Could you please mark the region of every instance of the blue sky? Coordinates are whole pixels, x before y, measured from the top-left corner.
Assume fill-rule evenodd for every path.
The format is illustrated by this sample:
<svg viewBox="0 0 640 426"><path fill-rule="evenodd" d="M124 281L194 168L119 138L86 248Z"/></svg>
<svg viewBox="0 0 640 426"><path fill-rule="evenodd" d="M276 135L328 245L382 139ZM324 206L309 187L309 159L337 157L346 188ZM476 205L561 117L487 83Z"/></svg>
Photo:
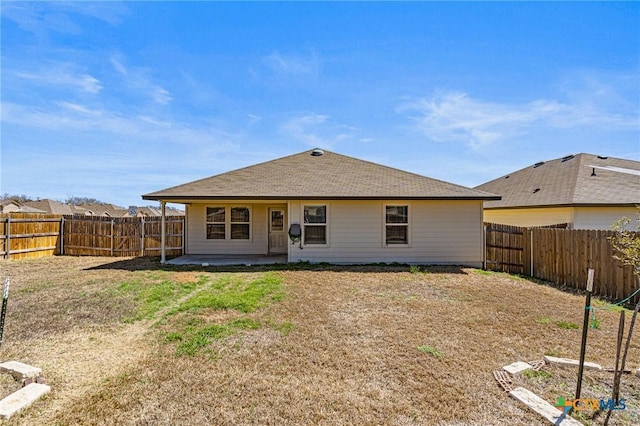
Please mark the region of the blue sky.
<svg viewBox="0 0 640 426"><path fill-rule="evenodd" d="M102 2L1 2L1 192L45 198L90 197L124 206L148 204L140 195L185 182L318 147L471 187L543 160L582 152L640 160L640 3L406 2Z"/></svg>

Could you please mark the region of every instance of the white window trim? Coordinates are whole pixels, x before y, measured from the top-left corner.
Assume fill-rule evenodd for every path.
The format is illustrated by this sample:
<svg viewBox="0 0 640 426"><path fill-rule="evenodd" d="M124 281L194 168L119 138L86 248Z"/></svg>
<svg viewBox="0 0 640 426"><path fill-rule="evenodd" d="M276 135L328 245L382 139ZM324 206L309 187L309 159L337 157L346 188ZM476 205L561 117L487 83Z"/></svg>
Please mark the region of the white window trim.
<svg viewBox="0 0 640 426"><path fill-rule="evenodd" d="M205 234L205 240L213 242L226 241L232 243L244 243L253 241L253 213L251 205L227 205L220 204L212 205L214 204L204 206L205 228L204 230ZM207 208L225 208L225 239L207 239L207 224L221 224L224 222L207 222ZM231 224L249 224L249 239L231 239ZM231 208L247 208L249 211L249 222L231 222Z"/></svg>
<svg viewBox="0 0 640 426"><path fill-rule="evenodd" d="M300 222L302 229L301 243L303 247L314 248L326 248L330 247L330 204L326 202L320 202L309 202L301 204L300 215ZM326 229L325 235L326 237L326 244L306 244L304 243L306 228L307 225L304 220L304 211L306 206L310 207L315 206L326 206L326 220L324 225ZM308 225L313 226L320 226L323 224L312 224L308 224Z"/></svg>
<svg viewBox="0 0 640 426"><path fill-rule="evenodd" d="M412 211L411 204L407 201L401 201L399 202L387 202L383 203L382 208L382 247L391 249L396 248L404 248L411 247L412 241L411 235L412 235L411 228L412 230ZM406 224L388 224L394 226L407 226L407 244L386 244L386 228L387 224L386 219L386 208L389 206L406 206L408 219Z"/></svg>

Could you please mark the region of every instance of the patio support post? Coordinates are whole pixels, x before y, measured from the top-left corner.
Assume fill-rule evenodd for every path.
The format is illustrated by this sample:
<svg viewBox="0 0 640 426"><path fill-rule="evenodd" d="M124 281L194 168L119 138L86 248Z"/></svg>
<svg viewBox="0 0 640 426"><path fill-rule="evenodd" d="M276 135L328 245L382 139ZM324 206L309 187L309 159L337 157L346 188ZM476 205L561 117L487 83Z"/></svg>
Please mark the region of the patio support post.
<svg viewBox="0 0 640 426"><path fill-rule="evenodd" d="M161 264L166 264L166 251L165 247L166 243L166 202L161 200Z"/></svg>

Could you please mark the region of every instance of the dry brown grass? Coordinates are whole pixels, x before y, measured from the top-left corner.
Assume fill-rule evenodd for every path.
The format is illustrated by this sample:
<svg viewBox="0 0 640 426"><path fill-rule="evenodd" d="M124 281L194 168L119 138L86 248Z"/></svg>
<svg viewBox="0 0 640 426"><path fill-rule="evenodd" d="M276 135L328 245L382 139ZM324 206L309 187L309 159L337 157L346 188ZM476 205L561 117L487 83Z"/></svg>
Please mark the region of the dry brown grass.
<svg viewBox="0 0 640 426"><path fill-rule="evenodd" d="M134 300L113 290L121 283L132 279L149 280L159 277L179 282L196 282L200 276L220 274L214 268L160 268L153 260L60 257L1 263L3 273L11 273L12 285L4 344L0 350L2 360L14 359L41 367L53 391L9 424L328 424L456 425L461 424L544 424L539 417L503 393L494 380L491 372L513 362L541 359L544 354L578 358L581 331L557 327L556 320L581 324L584 298L512 276L455 268L429 268L427 273L411 273L407 267L322 267L277 272L285 280L285 298L248 315L264 326L212 343L209 351L193 357L176 355L174 346L163 341L159 313L151 320L123 323L135 310ZM589 333L587 360L613 366L618 313L600 311L601 326ZM559 395L570 399L575 391L576 372L549 367L550 379L522 378L516 380L553 403ZM623 394L631 408L614 414L612 424L630 424L638 419L638 377L623 376ZM608 373L588 374L583 385L583 396L608 397ZM627 366L640 368L640 349L635 338ZM206 321L223 322L235 317L234 311L206 315ZM429 347L442 354L438 357L417 348ZM247 274L247 270L228 269L225 274ZM260 274L260 269L252 268L250 274Z"/></svg>

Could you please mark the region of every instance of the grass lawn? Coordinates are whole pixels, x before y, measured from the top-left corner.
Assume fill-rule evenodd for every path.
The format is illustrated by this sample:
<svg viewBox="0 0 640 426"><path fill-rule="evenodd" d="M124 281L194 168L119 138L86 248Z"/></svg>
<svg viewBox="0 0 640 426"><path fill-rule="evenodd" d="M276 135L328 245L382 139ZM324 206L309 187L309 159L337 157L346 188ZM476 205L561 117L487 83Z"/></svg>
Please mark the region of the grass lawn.
<svg viewBox="0 0 640 426"><path fill-rule="evenodd" d="M52 392L6 424L218 424L223 425L262 424L517 425L545 424L540 417L502 391L491 373L512 362L540 360L545 354L578 359L585 298L517 277L472 269L451 267L295 266L288 268L212 268L162 267L154 259L143 258L54 257L25 261L0 261L1 273L12 276L9 303L0 361L17 360L42 368ZM515 378L514 385L526 387L551 403L574 397L577 370L546 366L541 373ZM614 367L618 312L597 310L598 328L590 330L586 360ZM621 394L627 409L614 412L610 424L640 424L640 378L627 373L623 376ZM587 372L583 382L583 398L610 398L613 373ZM640 347L637 336L632 343L627 368L640 368ZM592 412L580 412L584 424L602 424L603 415L590 420ZM11 383L0 382L0 390L12 388Z"/></svg>

